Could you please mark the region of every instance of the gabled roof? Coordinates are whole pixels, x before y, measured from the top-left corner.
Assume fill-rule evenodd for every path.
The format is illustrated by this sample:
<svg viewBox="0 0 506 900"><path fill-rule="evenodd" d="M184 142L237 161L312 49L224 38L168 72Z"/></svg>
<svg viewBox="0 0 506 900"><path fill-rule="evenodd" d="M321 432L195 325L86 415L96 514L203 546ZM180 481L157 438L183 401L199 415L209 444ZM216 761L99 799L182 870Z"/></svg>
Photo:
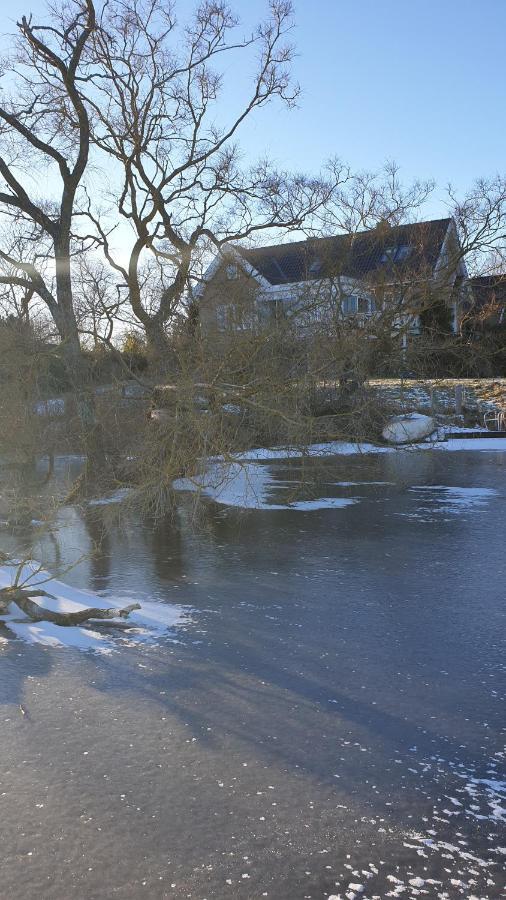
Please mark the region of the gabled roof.
<svg viewBox="0 0 506 900"><path fill-rule="evenodd" d="M359 279L368 276L388 277L389 271L399 277L404 273L413 275L417 272L433 271L440 256L443 244L452 220L447 218L431 221L390 227L384 223L369 231L322 238L310 238L304 241L261 247L251 249L235 245L235 250L271 285L288 284L324 278L342 276Z"/></svg>

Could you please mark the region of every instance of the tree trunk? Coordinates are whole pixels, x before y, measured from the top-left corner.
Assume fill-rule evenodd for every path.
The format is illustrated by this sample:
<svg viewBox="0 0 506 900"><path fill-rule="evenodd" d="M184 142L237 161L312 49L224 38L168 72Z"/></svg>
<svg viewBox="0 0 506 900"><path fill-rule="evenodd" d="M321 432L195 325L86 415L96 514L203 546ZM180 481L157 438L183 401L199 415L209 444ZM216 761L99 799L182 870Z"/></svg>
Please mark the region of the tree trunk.
<svg viewBox="0 0 506 900"><path fill-rule="evenodd" d="M174 367L174 355L170 345L162 323L152 318L151 321L144 323L148 352L153 369L158 373L163 373Z"/></svg>
<svg viewBox="0 0 506 900"><path fill-rule="evenodd" d="M81 348L78 328L73 303L70 256L70 248L65 245L56 245L55 250L58 311L55 323L58 329L62 343L63 357L80 424L83 447L87 460L88 474L94 475L103 473L107 462L101 425L97 420L96 412L95 397L90 378L89 366Z"/></svg>

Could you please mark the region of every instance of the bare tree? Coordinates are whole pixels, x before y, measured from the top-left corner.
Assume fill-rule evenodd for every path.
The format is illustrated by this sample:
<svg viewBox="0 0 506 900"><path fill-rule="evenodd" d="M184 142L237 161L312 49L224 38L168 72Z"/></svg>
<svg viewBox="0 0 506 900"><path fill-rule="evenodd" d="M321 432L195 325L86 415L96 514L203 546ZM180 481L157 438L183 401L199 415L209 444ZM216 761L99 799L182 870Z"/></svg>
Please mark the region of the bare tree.
<svg viewBox="0 0 506 900"><path fill-rule="evenodd" d="M87 344L97 350L112 346L115 334L118 330L131 324L131 315L126 314L127 299L119 284L114 271L101 259L90 253L79 254L75 264L74 305L78 331Z"/></svg>
<svg viewBox="0 0 506 900"><path fill-rule="evenodd" d="M337 157L327 164L329 181L333 184L333 189L326 201L311 219L311 228L307 229L308 234L315 233L335 234L343 232L353 234L376 227L379 222L392 226L415 221L435 188L435 181L415 179L411 184L405 184L400 175L400 167L394 162L386 162L379 170L355 172Z"/></svg>
<svg viewBox="0 0 506 900"><path fill-rule="evenodd" d="M467 267L470 273L479 275L495 273L504 269L506 265L506 180L504 176L498 175L489 179L482 178L476 180L471 189L460 196L450 185L448 189L448 199L450 208L458 229L460 240L460 251L466 260Z"/></svg>
<svg viewBox="0 0 506 900"><path fill-rule="evenodd" d="M105 5L88 52L92 55L93 73L85 87L87 104L93 111L93 141L120 167L121 174L116 209L133 233L127 262L122 263L115 254L107 229L89 206L107 258L125 283L132 310L144 329L153 354L160 360L167 355L166 326L176 314L209 257L209 252L218 250L227 242L242 239L276 228L286 230L299 228L307 215L313 213L328 195L328 186L321 181L277 171L266 161L244 168L236 140L243 122L276 98L288 107L295 103L299 88L291 83L290 68L294 49L284 41L292 20L292 4L286 0L271 0L269 18L247 37L237 37L237 20L227 4L218 0L204 0L185 27L178 26L173 5L157 0L114 1ZM257 70L253 77L250 93L228 123L218 125L223 78L218 66L226 59L241 69L256 57ZM146 276L149 272L151 290L146 290Z"/></svg>
<svg viewBox="0 0 506 900"><path fill-rule="evenodd" d="M69 4L53 12L49 25L38 25L24 15L18 24L18 36L14 55L3 63L3 89L0 107L0 212L8 224L3 234L15 234L16 240L9 239L0 246L1 273L0 284L21 293L23 306L27 306L35 295L44 303L54 322L59 335L70 381L75 392L88 453L102 456L96 429L92 395L86 388L85 363L81 352L74 300L72 258L84 245L73 236L73 225L79 189L89 160L90 132L88 113L79 88L80 71L86 46L95 28L95 12L93 0L72 0ZM43 197L40 185L43 176L48 186L47 194Z"/></svg>

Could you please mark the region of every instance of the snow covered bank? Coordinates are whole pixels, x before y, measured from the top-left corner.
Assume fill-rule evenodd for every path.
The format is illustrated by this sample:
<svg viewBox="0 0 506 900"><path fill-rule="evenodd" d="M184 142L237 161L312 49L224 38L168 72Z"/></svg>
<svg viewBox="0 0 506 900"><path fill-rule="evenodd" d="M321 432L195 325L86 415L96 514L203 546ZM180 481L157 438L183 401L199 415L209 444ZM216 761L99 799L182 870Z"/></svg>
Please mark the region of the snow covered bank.
<svg viewBox="0 0 506 900"><path fill-rule="evenodd" d="M427 441L399 446L339 441L312 444L304 448L294 447L255 448L234 454L231 462L227 462L221 457L210 457L207 473L179 478L173 482L174 490L200 493L220 504L248 509L292 510L304 510L343 507L359 502L353 498L322 497L316 500L290 501L288 495L285 503L270 503L268 495L270 490L280 490L281 482L273 479L268 467L252 464L297 459L376 454L409 453L426 450L449 451L506 451L506 438L475 439L458 438L445 441ZM123 487L108 495L88 500L88 506L100 507L124 503L133 494L134 488ZM338 486L352 486L352 482L341 482ZM367 482L367 484L380 484L389 482ZM288 482L292 488L295 482Z"/></svg>
<svg viewBox="0 0 506 900"><path fill-rule="evenodd" d="M463 437L443 441L431 440L399 446L386 446L369 443L345 442L333 442L313 444L305 448L258 448L233 455L235 461L269 461L308 457L323 457L338 455L358 455L414 452L420 450L468 451L483 450L506 451L506 438L468 438Z"/></svg>
<svg viewBox="0 0 506 900"><path fill-rule="evenodd" d="M263 463L305 458L323 458L339 456L393 453L412 453L418 450L473 451L506 451L506 438L492 439L457 439L444 442L426 442L403 447L337 442L315 444L305 448L259 448L234 455L232 463L215 458L210 460L207 472L177 479L172 483L175 490L202 494L218 504L252 510L285 510L306 511L345 507L361 502L357 497L323 497L312 499L299 499L295 497L297 482L274 479L271 468ZM346 487L392 483L371 481L367 482L334 482L335 486ZM275 491L276 500L270 500ZM284 501L280 503L280 495Z"/></svg>
<svg viewBox="0 0 506 900"><path fill-rule="evenodd" d="M234 460L243 462L248 461L269 461L309 457L314 458L338 455L345 455L399 452L395 447L378 445L370 443L342 442L335 441L323 443L317 443L304 448L285 447L265 448L258 448L234 454Z"/></svg>
<svg viewBox="0 0 506 900"><path fill-rule="evenodd" d="M451 439L431 445L416 445L418 446L428 447L439 450L452 451L499 451L506 452L506 438L472 438L468 439L464 438L459 438Z"/></svg>
<svg viewBox="0 0 506 900"><path fill-rule="evenodd" d="M189 623L188 609L155 601L142 602L142 608L131 613L127 619L111 619L78 626L61 626L48 622L35 622L26 617L16 604L12 603L7 614L2 614L0 619L17 638L30 643L56 648L67 647L108 653L122 645L133 645L143 642L152 642L167 634L167 630ZM38 586L50 595L40 597L40 605L49 610L66 613L82 611L90 607L104 609L132 602L132 597L107 597L75 588L56 579L33 563L27 563L23 571L22 580L30 577L30 588ZM12 586L16 571L14 566L0 566L0 588Z"/></svg>
<svg viewBox="0 0 506 900"><path fill-rule="evenodd" d="M200 493L220 504L245 509L268 510L301 510L305 511L349 506L359 501L353 498L328 497L306 500L296 500L291 498L289 488L295 489L295 483L275 481L269 467L248 462L240 463L217 463L211 466L207 473L190 478L179 478L174 483L174 488L179 491L187 491ZM282 503L269 502L269 493L274 490L286 492L286 502Z"/></svg>

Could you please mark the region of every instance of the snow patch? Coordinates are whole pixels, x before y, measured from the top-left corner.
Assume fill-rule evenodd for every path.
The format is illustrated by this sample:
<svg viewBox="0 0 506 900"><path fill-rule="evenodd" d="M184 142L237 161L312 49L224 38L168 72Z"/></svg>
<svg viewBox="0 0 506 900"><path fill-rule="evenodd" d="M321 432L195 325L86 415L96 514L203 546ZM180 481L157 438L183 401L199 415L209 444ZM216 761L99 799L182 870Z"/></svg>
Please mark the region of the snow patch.
<svg viewBox="0 0 506 900"><path fill-rule="evenodd" d="M111 494L104 497L91 499L88 503L89 506L101 506L113 504L118 504L124 502L132 492L132 488L122 488Z"/></svg>
<svg viewBox="0 0 506 900"><path fill-rule="evenodd" d="M310 511L332 508L341 508L355 504L359 501L353 498L333 497L324 497L308 500L291 500L289 497L285 503L274 503L269 501L269 492L275 489L286 490L288 485L295 486L290 482L276 482L268 466L251 463L234 463L216 463L210 467L207 473L189 478L181 478L174 481L173 485L176 490L201 493L219 504L246 509L267 510L287 510Z"/></svg>
<svg viewBox="0 0 506 900"><path fill-rule="evenodd" d="M389 446L380 445L367 442L362 443L356 442L337 441L313 444L306 447L290 447L256 448L233 455L233 460L240 462L271 461L306 457L315 458L339 455L359 455L393 453L407 453L422 450L464 451L485 450L497 450L506 452L506 438L457 438L444 441L428 440L411 445ZM222 462L222 459L216 458L212 462Z"/></svg>
<svg viewBox="0 0 506 900"><path fill-rule="evenodd" d="M418 485L410 488L410 492L417 494L419 499L424 498L416 513L403 513L397 514L413 518L421 518L425 521L432 521L433 515L446 514L458 515L463 511L482 507L488 500L497 495L497 490L483 487L470 487L435 485Z"/></svg>
<svg viewBox="0 0 506 900"><path fill-rule="evenodd" d="M189 610L177 605L169 605L160 601L142 601L142 609L133 611L127 619L100 620L102 625L97 626L97 620L78 626L61 626L48 622L32 622L13 602L7 614L2 615L1 619L12 633L19 639L29 643L55 648L71 648L108 653L122 645L134 645L159 640L170 629L187 624L189 620ZM19 583L29 583L32 588L38 585L51 596L40 597L40 605L54 612L78 612L90 607L104 609L129 605L133 597L103 596L76 588L57 580L33 562L28 562L23 567ZM12 586L16 572L16 566L0 566L0 588Z"/></svg>
<svg viewBox="0 0 506 900"><path fill-rule="evenodd" d="M65 412L65 398L51 398L49 399L37 401L34 405L35 413L40 416L62 416Z"/></svg>

